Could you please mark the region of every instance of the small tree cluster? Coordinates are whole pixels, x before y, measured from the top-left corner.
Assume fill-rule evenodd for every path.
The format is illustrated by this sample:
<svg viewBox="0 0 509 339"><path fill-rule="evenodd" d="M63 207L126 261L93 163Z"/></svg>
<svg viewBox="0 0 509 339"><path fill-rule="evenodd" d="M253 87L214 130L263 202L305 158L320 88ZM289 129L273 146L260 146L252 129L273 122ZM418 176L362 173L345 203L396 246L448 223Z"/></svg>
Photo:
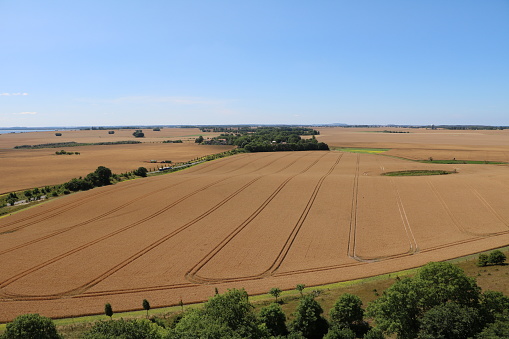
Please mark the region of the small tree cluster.
<svg viewBox="0 0 509 339"><path fill-rule="evenodd" d="M492 251L489 255L485 254L480 254L478 258L478 262L477 265L481 267L483 267L489 265L503 265L506 260L507 259L505 254L499 250L494 250L496 251Z"/></svg>
<svg viewBox="0 0 509 339"><path fill-rule="evenodd" d="M144 136L144 134L142 130L135 130L135 132L133 132L133 136L137 138L143 138Z"/></svg>

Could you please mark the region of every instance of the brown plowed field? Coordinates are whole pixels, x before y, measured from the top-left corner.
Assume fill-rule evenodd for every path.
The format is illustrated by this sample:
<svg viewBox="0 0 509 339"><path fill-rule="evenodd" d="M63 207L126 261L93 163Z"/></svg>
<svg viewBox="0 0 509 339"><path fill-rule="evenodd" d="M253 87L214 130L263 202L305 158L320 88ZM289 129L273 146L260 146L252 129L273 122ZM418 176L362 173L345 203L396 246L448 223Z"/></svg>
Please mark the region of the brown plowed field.
<svg viewBox="0 0 509 339"><path fill-rule="evenodd" d="M325 127L316 129L320 131L319 140L326 143L330 146L343 147L390 148L383 154L417 160L426 160L431 157L436 160L468 160L509 162L509 130L439 130L404 128L357 128ZM385 130L410 132L408 133L381 133Z"/></svg>
<svg viewBox="0 0 509 339"><path fill-rule="evenodd" d="M447 165L425 164L375 155L317 151L246 154L238 155L199 165L188 170L167 175L135 180L59 198L0 220L0 301L0 321L8 321L22 313L35 312L54 317L64 317L102 312L105 303L110 302L116 311L140 309L142 299L148 299L154 307L205 300L214 293L214 288L245 287L249 293L263 293L276 286L291 290L298 282L310 286L370 276L418 266L432 260L443 260L509 244L509 171L506 165ZM443 176L413 177L390 177L379 175L386 171L435 168L449 170L457 169L459 173Z"/></svg>

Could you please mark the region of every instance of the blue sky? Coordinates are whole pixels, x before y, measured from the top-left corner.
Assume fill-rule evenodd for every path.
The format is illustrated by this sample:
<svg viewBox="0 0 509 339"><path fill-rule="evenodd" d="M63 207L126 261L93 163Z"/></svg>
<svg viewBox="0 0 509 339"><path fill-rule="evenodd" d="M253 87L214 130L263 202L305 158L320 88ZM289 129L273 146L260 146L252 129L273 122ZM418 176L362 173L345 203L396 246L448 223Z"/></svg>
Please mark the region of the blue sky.
<svg viewBox="0 0 509 339"><path fill-rule="evenodd" d="M46 1L0 0L0 126L54 126L184 124L309 124L332 123L365 124L467 124L509 125L509 0L343 1L192 1L119 1Z"/></svg>

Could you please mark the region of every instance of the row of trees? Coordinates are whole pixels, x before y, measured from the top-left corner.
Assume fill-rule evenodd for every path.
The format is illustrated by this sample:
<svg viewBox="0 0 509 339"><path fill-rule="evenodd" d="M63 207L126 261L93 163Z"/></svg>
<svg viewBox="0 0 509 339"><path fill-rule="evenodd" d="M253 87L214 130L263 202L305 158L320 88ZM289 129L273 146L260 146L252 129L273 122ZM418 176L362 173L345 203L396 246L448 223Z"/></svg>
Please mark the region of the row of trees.
<svg viewBox="0 0 509 339"><path fill-rule="evenodd" d="M59 151L56 151L55 154L58 155L80 155L80 152L71 152L63 150Z"/></svg>

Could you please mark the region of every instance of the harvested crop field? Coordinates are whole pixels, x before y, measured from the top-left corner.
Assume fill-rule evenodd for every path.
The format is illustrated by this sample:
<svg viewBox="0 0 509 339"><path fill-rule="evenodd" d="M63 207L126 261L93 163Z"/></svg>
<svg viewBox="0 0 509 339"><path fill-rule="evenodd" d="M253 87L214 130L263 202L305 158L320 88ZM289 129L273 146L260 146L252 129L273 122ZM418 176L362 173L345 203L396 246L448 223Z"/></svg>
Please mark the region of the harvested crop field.
<svg viewBox="0 0 509 339"><path fill-rule="evenodd" d="M0 301L0 321L7 321L22 313L39 313L47 316L62 317L103 312L104 303L110 302L116 312L141 308L141 300L148 299L153 307L201 301L213 295L215 288L245 287L249 293L265 293L271 288L293 289L296 284L316 285L371 276L418 266L433 260L444 260L509 244L509 173L507 165L447 165L425 164L376 155L324 151L241 154L202 164L181 172L125 182L63 197L0 220ZM383 172L416 169L458 170L455 174L441 176L401 177L381 176Z"/></svg>
<svg viewBox="0 0 509 339"><path fill-rule="evenodd" d="M492 161L509 162L509 130L435 130L420 128L352 128L333 127L331 128L317 128L320 132L319 140L335 147L384 148L390 148L383 154L416 160L426 160L431 157L436 160L451 160ZM382 131L403 132L409 133L386 133Z"/></svg>

